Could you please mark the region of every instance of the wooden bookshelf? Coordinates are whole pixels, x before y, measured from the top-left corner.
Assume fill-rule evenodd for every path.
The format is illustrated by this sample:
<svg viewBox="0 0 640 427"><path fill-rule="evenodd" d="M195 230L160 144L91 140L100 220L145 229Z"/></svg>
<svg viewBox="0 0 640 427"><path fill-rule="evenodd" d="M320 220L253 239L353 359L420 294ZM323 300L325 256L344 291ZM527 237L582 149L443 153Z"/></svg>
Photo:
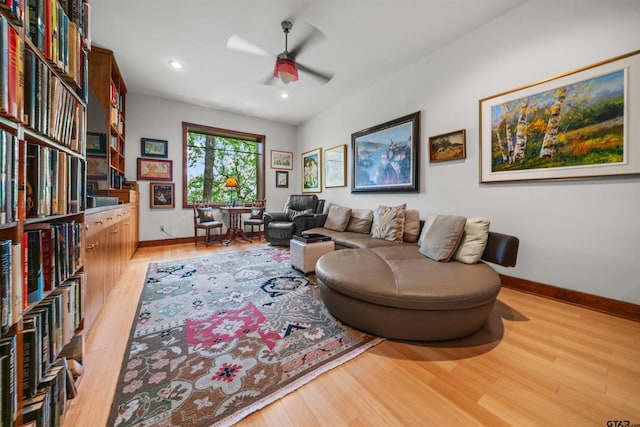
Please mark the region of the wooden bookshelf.
<svg viewBox="0 0 640 427"><path fill-rule="evenodd" d="M55 400L51 425L59 425L61 416L66 408L62 394L55 391L61 381L66 381L66 368L53 367L63 362L62 355L73 341L74 354L82 354L84 321L85 257L84 240L86 164L85 156L88 84L88 37L84 12L88 6L84 0L64 2L64 7L56 0L35 1L27 0L0 3L0 44L8 53L6 60L0 60L0 237L1 243L0 282L2 309L2 336L0 340L0 369L4 369L0 386L0 426L20 426L31 421L30 417L42 414L36 402L39 395L48 394Z"/></svg>
<svg viewBox="0 0 640 427"><path fill-rule="evenodd" d="M90 129L91 131L104 132L106 141L106 151L105 155L107 160L106 189L121 189L125 179L125 154L126 95L127 91L125 83L121 75L113 51L94 46L89 56L89 85L105 115L104 127L100 129Z"/></svg>

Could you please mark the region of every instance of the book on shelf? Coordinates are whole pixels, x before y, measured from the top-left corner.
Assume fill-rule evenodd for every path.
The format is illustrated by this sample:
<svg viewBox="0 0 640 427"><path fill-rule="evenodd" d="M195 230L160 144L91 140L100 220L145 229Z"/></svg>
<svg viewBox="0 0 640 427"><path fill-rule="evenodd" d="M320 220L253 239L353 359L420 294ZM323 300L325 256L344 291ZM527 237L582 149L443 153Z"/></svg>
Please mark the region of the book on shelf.
<svg viewBox="0 0 640 427"><path fill-rule="evenodd" d="M0 404L0 424L4 426L12 426L16 419L17 414L18 400L16 386L16 335L11 335L0 339L0 387L2 390L2 398Z"/></svg>
<svg viewBox="0 0 640 427"><path fill-rule="evenodd" d="M43 257L42 259L42 234L41 230L25 230L26 239L26 252L27 299L27 303L34 303L39 301L43 298L44 290Z"/></svg>
<svg viewBox="0 0 640 427"><path fill-rule="evenodd" d="M62 295L58 294L50 294L42 300L38 305L38 307L43 307L48 306L50 309L50 318L51 322L50 329L50 333L52 333L50 341L52 353L51 362L53 363L62 349L63 345L62 337L63 323L63 312Z"/></svg>
<svg viewBox="0 0 640 427"><path fill-rule="evenodd" d="M22 41L17 31L8 22L4 15L0 15L0 112L21 122L23 116L23 112L18 110L21 102L22 83L20 70L22 70L21 61Z"/></svg>
<svg viewBox="0 0 640 427"><path fill-rule="evenodd" d="M1 306L0 319L0 329L3 335L9 332L10 329L13 324L13 309L12 286L12 281L11 277L12 269L12 241L8 240L2 240L0 243L0 302Z"/></svg>
<svg viewBox="0 0 640 427"><path fill-rule="evenodd" d="M40 382L43 376L42 351L43 334L41 320L40 316L31 316L24 319L23 329L22 333L23 337L23 374L22 378L23 384L23 398L26 399L36 395L37 386Z"/></svg>
<svg viewBox="0 0 640 427"><path fill-rule="evenodd" d="M42 370L43 374L47 371L56 358L55 347L54 343L56 338L55 335L55 316L50 305L48 304L41 304L43 305L38 305L29 311L28 316L39 315L41 319L42 327L42 341L41 345L42 353Z"/></svg>
<svg viewBox="0 0 640 427"><path fill-rule="evenodd" d="M50 407L49 411L51 418L51 426L61 426L64 421L64 413L66 402L66 372L64 366L52 366L47 374L43 379L39 386L40 391L49 395L49 401Z"/></svg>
<svg viewBox="0 0 640 427"><path fill-rule="evenodd" d="M40 362L40 368L36 368L38 375L38 382L47 370L51 363L49 345L50 340L49 336L50 332L49 321L49 315L48 310L45 306L44 308L37 308L28 312L24 316L23 321L27 321L29 325L34 324L39 326L40 335L38 336L39 340L37 343L37 348L40 352L40 355L35 360Z"/></svg>
<svg viewBox="0 0 640 427"><path fill-rule="evenodd" d="M9 162L9 145L7 133L4 131L0 131L0 225L8 223L7 206L9 202L8 200L8 169L10 165Z"/></svg>
<svg viewBox="0 0 640 427"><path fill-rule="evenodd" d="M12 289L13 307L12 312L13 316L12 323L14 324L18 322L21 316L23 307L23 275L21 274L22 270L22 244L18 242L13 244L12 245Z"/></svg>
<svg viewBox="0 0 640 427"><path fill-rule="evenodd" d="M29 426L34 426L38 427L43 426L51 426L50 405L50 396L46 393L40 393L29 399L23 401L23 406L20 412L23 423L20 427Z"/></svg>

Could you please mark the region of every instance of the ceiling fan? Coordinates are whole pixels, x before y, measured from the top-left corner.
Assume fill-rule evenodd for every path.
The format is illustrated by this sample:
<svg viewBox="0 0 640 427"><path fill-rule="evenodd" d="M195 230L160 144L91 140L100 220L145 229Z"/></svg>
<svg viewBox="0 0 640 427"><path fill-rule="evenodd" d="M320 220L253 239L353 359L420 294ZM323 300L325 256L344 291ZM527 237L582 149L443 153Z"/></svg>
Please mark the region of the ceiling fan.
<svg viewBox="0 0 640 427"><path fill-rule="evenodd" d="M325 83L331 80L334 74L319 71L306 66L296 61L296 57L300 54L302 50L311 45L314 41L325 36L314 26L312 31L309 35L290 50L288 48L288 36L293 24L290 20L285 20L280 23L285 36L285 50L276 56L276 61L272 75L263 82L265 84L273 84L276 79L280 79L283 83L287 84L298 80L298 71L305 73ZM229 38L226 45L228 49L264 56L273 57L273 54L238 36L234 35Z"/></svg>

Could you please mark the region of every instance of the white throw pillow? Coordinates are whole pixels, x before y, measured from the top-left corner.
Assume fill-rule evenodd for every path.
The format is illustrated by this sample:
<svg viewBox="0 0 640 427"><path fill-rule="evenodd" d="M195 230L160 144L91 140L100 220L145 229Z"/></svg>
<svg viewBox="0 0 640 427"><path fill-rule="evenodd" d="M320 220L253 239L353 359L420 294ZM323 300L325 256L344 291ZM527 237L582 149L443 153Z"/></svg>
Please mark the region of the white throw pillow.
<svg viewBox="0 0 640 427"><path fill-rule="evenodd" d="M490 222L487 218L468 218L464 230L462 241L453 257L457 261L467 264L476 264L481 258L483 253L488 239Z"/></svg>

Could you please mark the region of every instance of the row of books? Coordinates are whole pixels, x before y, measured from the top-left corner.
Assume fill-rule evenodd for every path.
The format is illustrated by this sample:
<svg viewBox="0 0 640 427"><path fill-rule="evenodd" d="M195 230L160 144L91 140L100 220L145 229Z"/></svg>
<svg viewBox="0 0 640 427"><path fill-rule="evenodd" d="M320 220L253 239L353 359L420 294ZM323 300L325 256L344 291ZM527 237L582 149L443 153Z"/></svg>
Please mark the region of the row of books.
<svg viewBox="0 0 640 427"><path fill-rule="evenodd" d="M66 399L75 395L75 380L71 370L67 369L70 364L76 372L81 371L83 344L80 351L75 349L78 339L82 340L82 336L75 335L76 330L81 326L85 308L85 274L81 273L70 277L50 292L35 305L22 314L22 365L22 396L17 396L17 373L16 346L17 340L14 334L6 335L0 338L0 393L2 400L0 407L0 425L12 426L17 418L18 400L22 401L22 415L23 423L36 420L36 426L62 425ZM11 281L11 268L5 268L12 263L11 257L17 252L19 257L20 244L11 245L11 241L2 241L0 245L0 256L2 268L0 278L2 282L3 304L5 300L7 280ZM3 306L3 316L7 312Z"/></svg>
<svg viewBox="0 0 640 427"><path fill-rule="evenodd" d="M24 16L24 0L0 0L0 5L4 7L9 10L15 19L18 23L22 23Z"/></svg>
<svg viewBox="0 0 640 427"><path fill-rule="evenodd" d="M85 207L85 195L86 183L84 178L85 174L85 164L84 160L52 148L35 144L26 143L26 154L26 214L26 218L41 218L53 215L63 215L83 211Z"/></svg>
<svg viewBox="0 0 640 427"><path fill-rule="evenodd" d="M47 136L74 151L82 154L85 140L86 126L85 106L75 97L63 83L37 55L29 50L24 50L24 122L32 129Z"/></svg>
<svg viewBox="0 0 640 427"><path fill-rule="evenodd" d="M25 34L42 54L44 58L54 65L58 70L67 75L77 88L81 87L82 81L82 75L83 59L86 55L87 47L84 28L85 21L84 6L82 0L24 0L26 4Z"/></svg>
<svg viewBox="0 0 640 427"><path fill-rule="evenodd" d="M19 319L24 310L40 301L49 293L64 285L76 275L81 263L82 224L71 221L50 223L26 224L22 242L13 244L8 240L0 241L0 332L5 335Z"/></svg>
<svg viewBox="0 0 640 427"><path fill-rule="evenodd" d="M45 293L60 286L73 275L80 268L82 229L82 224L71 221L54 223L38 223L25 225L24 239L22 243L25 259L25 282L23 286L23 296L27 294L27 299L23 303L23 309L29 304L39 301Z"/></svg>

